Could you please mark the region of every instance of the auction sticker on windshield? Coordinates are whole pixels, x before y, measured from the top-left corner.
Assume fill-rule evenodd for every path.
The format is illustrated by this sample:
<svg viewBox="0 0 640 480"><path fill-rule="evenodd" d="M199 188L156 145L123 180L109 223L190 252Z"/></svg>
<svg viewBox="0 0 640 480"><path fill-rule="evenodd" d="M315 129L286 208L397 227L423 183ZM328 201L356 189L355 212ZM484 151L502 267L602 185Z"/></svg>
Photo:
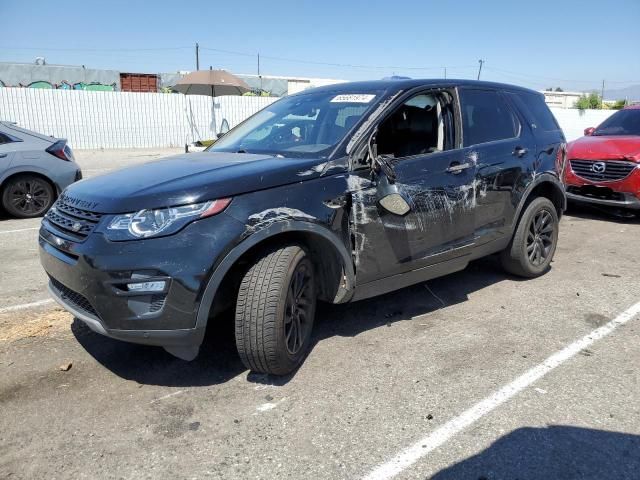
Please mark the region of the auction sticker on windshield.
<svg viewBox="0 0 640 480"><path fill-rule="evenodd" d="M331 103L369 103L375 98L375 94L342 94L334 97L331 101Z"/></svg>

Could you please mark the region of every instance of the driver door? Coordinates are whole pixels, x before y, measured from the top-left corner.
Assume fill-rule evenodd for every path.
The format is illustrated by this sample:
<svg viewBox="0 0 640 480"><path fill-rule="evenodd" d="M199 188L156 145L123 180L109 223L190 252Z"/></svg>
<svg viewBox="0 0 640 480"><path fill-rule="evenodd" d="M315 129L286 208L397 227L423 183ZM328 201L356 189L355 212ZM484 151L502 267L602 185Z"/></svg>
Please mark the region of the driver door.
<svg viewBox="0 0 640 480"><path fill-rule="evenodd" d="M475 177L476 166L467 150L455 148L453 95L449 95L451 105L431 105L437 111L431 111L426 104L429 100L415 100L419 94L410 98L382 121L379 127L379 144L393 138L393 149L404 154L391 160L396 177L395 182L390 182L387 176L381 171L371 176L371 169L352 171L352 223L355 260L359 285L413 270L468 256L474 243L474 209L476 201ZM383 207L380 201L391 188L405 199L409 209L405 215L393 213ZM390 148L380 144L379 150L383 154ZM394 127L387 126L384 122L396 122ZM427 144L419 145L423 138ZM444 143L443 138L452 140Z"/></svg>

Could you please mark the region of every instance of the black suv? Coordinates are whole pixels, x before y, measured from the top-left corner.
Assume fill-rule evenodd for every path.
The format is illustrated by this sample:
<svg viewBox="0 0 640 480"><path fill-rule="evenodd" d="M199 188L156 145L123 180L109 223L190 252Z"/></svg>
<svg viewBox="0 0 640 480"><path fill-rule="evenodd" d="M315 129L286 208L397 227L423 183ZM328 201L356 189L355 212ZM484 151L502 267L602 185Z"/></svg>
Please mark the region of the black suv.
<svg viewBox="0 0 640 480"><path fill-rule="evenodd" d="M457 80L397 80L339 84L310 90L281 99L243 122L204 152L176 156L72 184L42 221L39 239L42 266L50 277L49 289L56 300L94 331L121 340L161 346L174 355L189 361L197 355L208 323L224 308L234 308L237 349L244 364L251 370L284 375L299 366L308 352L317 300L340 303L367 298L463 269L473 259L498 252L506 271L525 277L541 276L548 268L556 249L559 218L567 204L559 175L565 163L565 138L539 93L509 85Z"/></svg>

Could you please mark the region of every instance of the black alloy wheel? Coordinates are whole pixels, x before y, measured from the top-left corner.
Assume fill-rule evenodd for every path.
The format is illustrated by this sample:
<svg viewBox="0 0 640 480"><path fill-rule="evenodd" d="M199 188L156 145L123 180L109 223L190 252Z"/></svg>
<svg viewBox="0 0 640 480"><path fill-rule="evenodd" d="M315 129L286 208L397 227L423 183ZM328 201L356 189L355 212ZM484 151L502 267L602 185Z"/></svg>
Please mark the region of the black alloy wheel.
<svg viewBox="0 0 640 480"><path fill-rule="evenodd" d="M309 331L313 324L311 317L313 310L314 294L312 290L312 281L308 263L300 263L297 266L289 285L285 310L285 339L287 350L290 355L297 355L304 346L304 340L308 337Z"/></svg>
<svg viewBox="0 0 640 480"><path fill-rule="evenodd" d="M47 212L55 200L52 186L44 179L34 176L21 176L10 180L4 188L2 198L2 202L5 209L10 215L20 218L32 218L41 216Z"/></svg>
<svg viewBox="0 0 640 480"><path fill-rule="evenodd" d="M537 212L531 221L527 237L527 252L529 260L533 265L538 266L542 265L548 257L552 249L554 241L554 220L551 213L545 209Z"/></svg>

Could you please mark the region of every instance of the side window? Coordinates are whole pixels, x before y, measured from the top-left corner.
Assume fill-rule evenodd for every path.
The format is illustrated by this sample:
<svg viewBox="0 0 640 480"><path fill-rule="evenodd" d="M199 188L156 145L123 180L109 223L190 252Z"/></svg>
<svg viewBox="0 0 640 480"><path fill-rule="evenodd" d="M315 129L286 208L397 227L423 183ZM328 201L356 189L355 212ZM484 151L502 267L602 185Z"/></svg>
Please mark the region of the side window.
<svg viewBox="0 0 640 480"><path fill-rule="evenodd" d="M410 98L392 112L378 127L377 144L379 153L397 158L438 152L443 150L449 146L448 124L445 117L449 115L452 98L446 91L437 93L421 93Z"/></svg>
<svg viewBox="0 0 640 480"><path fill-rule="evenodd" d="M555 131L560 129L552 113L544 101L544 96L533 93L522 92L510 93L510 94L515 100L517 105L527 113L528 113L536 127L544 131Z"/></svg>
<svg viewBox="0 0 640 480"><path fill-rule="evenodd" d="M0 132L0 145L6 144L7 143L11 143L13 140L11 138L4 134Z"/></svg>
<svg viewBox="0 0 640 480"><path fill-rule="evenodd" d="M496 91L486 90L460 89L463 130L463 143L465 147L498 140L513 138L519 135L520 124L505 101Z"/></svg>

